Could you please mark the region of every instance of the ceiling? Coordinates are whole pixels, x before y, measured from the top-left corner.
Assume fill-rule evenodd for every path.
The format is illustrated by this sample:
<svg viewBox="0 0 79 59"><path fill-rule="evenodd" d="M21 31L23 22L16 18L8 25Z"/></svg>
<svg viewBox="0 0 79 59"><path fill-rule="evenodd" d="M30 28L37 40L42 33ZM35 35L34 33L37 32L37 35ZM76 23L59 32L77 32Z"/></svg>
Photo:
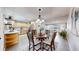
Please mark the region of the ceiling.
<svg viewBox="0 0 79 59"><path fill-rule="evenodd" d="M43 10L41 11L42 19L43 19L47 21L57 19L63 17L67 17L68 16L70 11L70 7L5 7L7 8L3 8L5 9L5 13L6 17L9 16L13 16L13 20L14 19L18 21L24 21L24 22L36 20L38 17L38 9L40 8Z"/></svg>

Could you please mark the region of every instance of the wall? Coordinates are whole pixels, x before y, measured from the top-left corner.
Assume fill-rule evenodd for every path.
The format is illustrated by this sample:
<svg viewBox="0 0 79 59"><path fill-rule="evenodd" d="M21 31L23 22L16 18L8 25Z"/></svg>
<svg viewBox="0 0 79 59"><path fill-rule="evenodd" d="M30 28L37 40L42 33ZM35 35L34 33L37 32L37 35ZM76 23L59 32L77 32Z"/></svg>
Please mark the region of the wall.
<svg viewBox="0 0 79 59"><path fill-rule="evenodd" d="M75 34L68 30L68 39L67 37L69 46L70 51L79 51L79 37L75 35Z"/></svg>
<svg viewBox="0 0 79 59"><path fill-rule="evenodd" d="M4 21L3 17L3 13L1 12L3 12L3 8L0 8L0 39L1 37L0 44L0 51L3 51L4 49L4 34L3 33L4 29L4 25L3 21Z"/></svg>
<svg viewBox="0 0 79 59"><path fill-rule="evenodd" d="M21 14L15 11L15 9L8 9L8 8L4 8L4 11L5 13L4 14L5 14L5 16L7 18L8 16L12 16L13 17L13 20L17 20L17 21L24 21L27 22L29 20L26 18L25 15ZM26 15L27 16L27 15ZM26 21L27 20L27 21Z"/></svg>
<svg viewBox="0 0 79 59"><path fill-rule="evenodd" d="M68 17L66 16L67 17L63 17L55 18L51 20L47 20L46 23L47 24L49 29L51 30L55 30L59 31L59 30L64 29L66 28L67 20ZM58 26L55 26L56 25ZM55 29L55 28L56 28L57 29Z"/></svg>
<svg viewBox="0 0 79 59"><path fill-rule="evenodd" d="M17 27L27 27L31 24L29 23L19 22L15 22L14 26Z"/></svg>
<svg viewBox="0 0 79 59"><path fill-rule="evenodd" d="M73 22L75 22L73 17L73 19L71 18L72 12L73 14L75 9L71 8L69 17L67 23L67 27L68 39L67 37L68 41L69 47L71 51L79 51L79 36L76 35L76 30L75 26L72 25L76 24ZM77 26L78 26L78 25L77 24Z"/></svg>
<svg viewBox="0 0 79 59"><path fill-rule="evenodd" d="M59 23L66 23L68 18L69 17L59 17L61 18L57 18L53 19L52 17L52 20L48 19L50 20L46 20L47 25L48 24Z"/></svg>

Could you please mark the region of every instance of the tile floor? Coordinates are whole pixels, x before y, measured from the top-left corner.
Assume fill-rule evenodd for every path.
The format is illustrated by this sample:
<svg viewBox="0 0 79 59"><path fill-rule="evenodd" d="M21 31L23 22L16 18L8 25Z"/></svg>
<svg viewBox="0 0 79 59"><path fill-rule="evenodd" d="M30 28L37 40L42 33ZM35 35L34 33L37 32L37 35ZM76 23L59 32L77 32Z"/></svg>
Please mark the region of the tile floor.
<svg viewBox="0 0 79 59"><path fill-rule="evenodd" d="M28 47L29 47L27 35L26 34L24 35L20 35L19 38L19 43L9 48L6 48L6 51L29 51ZM41 46L39 45L35 47L37 49ZM41 51L40 49L39 51ZM32 52L32 49L31 50ZM46 50L45 49L45 51L46 51Z"/></svg>
<svg viewBox="0 0 79 59"><path fill-rule="evenodd" d="M20 35L19 38L19 43L9 48L6 48L6 51L24 51L22 50L28 51L28 41L26 33L25 35Z"/></svg>

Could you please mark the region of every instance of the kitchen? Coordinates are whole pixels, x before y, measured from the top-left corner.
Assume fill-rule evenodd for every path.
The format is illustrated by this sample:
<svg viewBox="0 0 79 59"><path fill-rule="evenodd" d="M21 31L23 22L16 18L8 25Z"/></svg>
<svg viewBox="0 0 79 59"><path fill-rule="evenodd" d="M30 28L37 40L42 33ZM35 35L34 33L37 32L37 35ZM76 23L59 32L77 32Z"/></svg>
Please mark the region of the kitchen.
<svg viewBox="0 0 79 59"><path fill-rule="evenodd" d="M72 26L70 23L68 23L69 14L71 17L70 13L71 15L73 11L74 14L73 10L72 12L73 9L76 10L76 8L66 7L3 7L1 8L0 9L0 13L1 11L0 17L1 15L0 24L1 25L0 29L1 33L0 31L1 40L0 41L1 51L29 51L29 46L32 46L30 45L29 45L29 41L27 35L29 29L37 31L37 33L34 38L37 39L36 36L38 34L41 32L43 35L48 36L44 34L47 33L44 31L49 30L50 32L51 33L56 31L58 33L62 30L67 30L69 25ZM73 42L70 42L71 44L68 43L69 41L66 43L65 42L62 40L57 39L59 40L59 41L55 41L59 43L55 43L59 45L55 46L56 48L55 50L61 51L62 49L62 51L66 50L64 51L74 50L78 50L78 48L76 47L73 48L73 45L74 46L77 45L75 46L79 45L74 43L74 45L71 43ZM41 42L38 40L40 43L36 48L36 49L39 48L41 49L38 51L43 50L43 48L47 48L49 49L48 47L44 47L43 44L44 42L41 41ZM76 26L77 26L77 34L78 36L78 23ZM61 42L60 41L64 42L65 43L58 44ZM57 33L56 36L56 40L58 36L58 35ZM33 51L32 49L34 48L32 47L31 51ZM76 33L75 31L71 31L74 32ZM70 39L70 37L67 38ZM69 33L68 30L67 32ZM74 25L72 25L74 26L76 25ZM65 44L65 48L64 46ZM71 48L72 45L72 49ZM46 39L47 41L47 38Z"/></svg>

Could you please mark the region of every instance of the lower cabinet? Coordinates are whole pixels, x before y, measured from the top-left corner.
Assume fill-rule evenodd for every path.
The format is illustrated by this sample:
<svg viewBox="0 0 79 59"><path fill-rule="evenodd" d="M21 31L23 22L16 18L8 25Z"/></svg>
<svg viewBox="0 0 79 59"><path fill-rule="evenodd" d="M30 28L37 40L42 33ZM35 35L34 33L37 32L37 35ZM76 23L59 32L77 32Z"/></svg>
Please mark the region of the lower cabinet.
<svg viewBox="0 0 79 59"><path fill-rule="evenodd" d="M9 33L11 34L6 34L4 35L5 41L5 47L9 47L18 43L19 41L19 34L17 33Z"/></svg>

